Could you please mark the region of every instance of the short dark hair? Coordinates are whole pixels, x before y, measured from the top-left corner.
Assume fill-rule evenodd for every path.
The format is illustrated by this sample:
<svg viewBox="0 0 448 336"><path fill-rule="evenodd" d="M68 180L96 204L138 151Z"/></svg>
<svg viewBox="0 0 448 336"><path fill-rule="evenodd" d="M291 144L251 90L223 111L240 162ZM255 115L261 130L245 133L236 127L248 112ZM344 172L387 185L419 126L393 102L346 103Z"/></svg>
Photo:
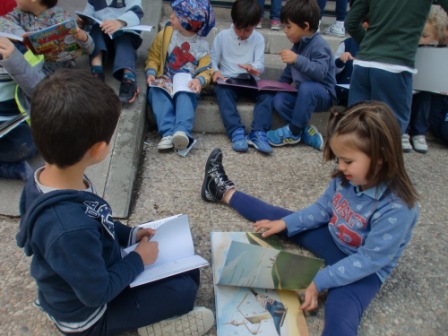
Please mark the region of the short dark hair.
<svg viewBox="0 0 448 336"><path fill-rule="evenodd" d="M31 125L32 133L36 146L46 162L64 168L79 162L88 150L95 144L102 141L109 143L116 127L121 110L121 106L118 98L113 89L93 76L87 70L69 69L61 69L43 80L37 87L33 95L31 103Z"/></svg>
<svg viewBox="0 0 448 336"><path fill-rule="evenodd" d="M56 6L58 2L58 0L40 0L40 3L48 8L51 8Z"/></svg>
<svg viewBox="0 0 448 336"><path fill-rule="evenodd" d="M313 32L317 31L319 26L320 14L320 9L316 1L317 0L288 0L281 10L280 20L284 25L289 21L296 24L303 29L306 27L305 23L307 22L309 25L309 30Z"/></svg>
<svg viewBox="0 0 448 336"><path fill-rule="evenodd" d="M238 0L233 3L231 11L231 15L232 21L234 25L237 29L241 29L256 26L260 22L263 12L258 0Z"/></svg>

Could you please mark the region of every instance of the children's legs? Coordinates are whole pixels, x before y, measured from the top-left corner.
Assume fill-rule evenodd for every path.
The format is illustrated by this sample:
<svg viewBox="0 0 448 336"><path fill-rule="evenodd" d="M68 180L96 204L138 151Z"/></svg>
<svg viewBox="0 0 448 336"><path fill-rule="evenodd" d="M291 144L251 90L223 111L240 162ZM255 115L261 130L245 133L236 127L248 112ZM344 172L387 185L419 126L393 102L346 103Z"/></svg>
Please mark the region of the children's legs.
<svg viewBox="0 0 448 336"><path fill-rule="evenodd" d="M271 20L280 20L280 16L282 5L282 0L271 0L270 21Z"/></svg>
<svg viewBox="0 0 448 336"><path fill-rule="evenodd" d="M130 34L123 34L113 39L115 52L115 56L113 64L113 74L116 79L120 80L122 79L123 71L128 71L136 73L136 68L137 54L136 50L140 45L139 40L137 40Z"/></svg>
<svg viewBox="0 0 448 336"><path fill-rule="evenodd" d="M336 0L336 21L344 21L347 13L347 0Z"/></svg>
<svg viewBox="0 0 448 336"><path fill-rule="evenodd" d="M252 131L263 131L267 132L271 128L272 124L272 116L273 102L274 94L270 92L255 92L255 102L256 102L253 113L253 121L251 127Z"/></svg>
<svg viewBox="0 0 448 336"><path fill-rule="evenodd" d="M150 88L148 91L148 102L152 109L155 119L157 126L159 132L162 137L173 135L173 131L176 119L174 108L174 102L169 95L164 92L163 90L155 88Z"/></svg>
<svg viewBox="0 0 448 336"><path fill-rule="evenodd" d="M318 0L317 2L319 6L320 10L320 12L321 18L324 14L324 12L327 0Z"/></svg>
<svg viewBox="0 0 448 336"><path fill-rule="evenodd" d="M237 109L237 103L238 95L237 90L242 89L240 88L234 89L234 88L221 85L216 85L214 91L215 89L215 95L218 103L219 109L224 126L225 127L227 136L231 138L232 134L236 129L241 128L245 128L241 121L239 113Z"/></svg>
<svg viewBox="0 0 448 336"><path fill-rule="evenodd" d="M322 336L328 336L333 335L356 336L358 332L358 328L363 314L374 297L379 290L382 284L379 278L375 273L356 282L343 286L329 289L325 304L325 324Z"/></svg>
<svg viewBox="0 0 448 336"><path fill-rule="evenodd" d="M244 193L240 191L235 191L230 199L229 206L235 210L241 215L245 218L249 220L254 222L258 220L266 219L271 220L275 220L280 219L292 213L292 211L271 205L265 202L254 197Z"/></svg>
<svg viewBox="0 0 448 336"><path fill-rule="evenodd" d="M297 94L293 93L285 92L279 92L274 95L273 101L273 109L277 112L281 119L287 123L290 123L292 116L294 107L296 103L297 98Z"/></svg>
<svg viewBox="0 0 448 336"><path fill-rule="evenodd" d="M25 160L35 155L36 149L32 139L30 127L26 124L21 124L9 133L0 139L0 162L9 163L17 162Z"/></svg>
<svg viewBox="0 0 448 336"><path fill-rule="evenodd" d="M199 95L192 93L180 92L175 95L174 100L174 105L175 123L173 133L180 131L185 132L192 139L191 133L193 128L195 113L196 108L198 103Z"/></svg>
<svg viewBox="0 0 448 336"><path fill-rule="evenodd" d="M409 133L411 136L420 135L425 135L429 127L429 112L431 104L431 93L427 92L419 92L414 94L412 98L412 104L410 120L409 127Z"/></svg>
<svg viewBox="0 0 448 336"><path fill-rule="evenodd" d="M105 314L102 318L93 328L89 330L89 335L102 335L107 336L120 334L126 331L136 329L163 320L176 316L185 314L193 309L199 284L199 271L198 269L174 276L145 285L125 289L122 293L109 303Z"/></svg>
<svg viewBox="0 0 448 336"><path fill-rule="evenodd" d="M90 61L92 66L102 66L104 57L107 53L108 47L106 40L106 36L101 30L99 26L100 25L94 25L91 30L89 34L90 34L94 42L95 47L93 52L90 56Z"/></svg>
<svg viewBox="0 0 448 336"><path fill-rule="evenodd" d="M448 145L448 97L441 95L433 94L431 100L430 114L429 118L430 122L430 129L433 134L437 137L441 138Z"/></svg>

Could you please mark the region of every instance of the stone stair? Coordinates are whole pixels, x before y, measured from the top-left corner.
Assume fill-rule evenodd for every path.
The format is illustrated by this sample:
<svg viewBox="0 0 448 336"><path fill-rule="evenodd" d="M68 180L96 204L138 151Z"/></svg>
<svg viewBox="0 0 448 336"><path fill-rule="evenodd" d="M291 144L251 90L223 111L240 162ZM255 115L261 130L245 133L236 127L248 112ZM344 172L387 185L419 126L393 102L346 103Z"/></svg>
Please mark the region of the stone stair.
<svg viewBox="0 0 448 336"><path fill-rule="evenodd" d="M284 31L273 31L268 28L257 29L265 37L265 71L262 76L263 79L278 79L285 65L279 60L278 51L285 49L290 49L292 45L285 36ZM208 95L203 95L197 107L193 131L203 133L225 133L225 131L213 93ZM216 35L223 29L227 29L231 25L230 9L233 1L229 0L222 1L211 1L214 8L216 19L216 27L208 34L208 40L211 46ZM238 110L240 113L242 121L248 131L252 120L253 102L242 100L238 102ZM315 125L323 133L325 132L326 124L328 117L327 111L320 113L314 113L311 119L311 123ZM171 12L170 1L164 1L162 11L162 19L159 28L162 29ZM328 42L334 53L338 45L344 38L322 35ZM269 11L270 1L268 0L265 5L264 18L264 27L269 27ZM322 18L321 28L324 28L334 21L334 17L327 15ZM147 110L150 129L155 129L155 122L149 107ZM281 120L274 114L273 123L273 129L282 126ZM331 13L334 9L334 1L328 1L327 5L326 12ZM212 93L211 89L206 90Z"/></svg>

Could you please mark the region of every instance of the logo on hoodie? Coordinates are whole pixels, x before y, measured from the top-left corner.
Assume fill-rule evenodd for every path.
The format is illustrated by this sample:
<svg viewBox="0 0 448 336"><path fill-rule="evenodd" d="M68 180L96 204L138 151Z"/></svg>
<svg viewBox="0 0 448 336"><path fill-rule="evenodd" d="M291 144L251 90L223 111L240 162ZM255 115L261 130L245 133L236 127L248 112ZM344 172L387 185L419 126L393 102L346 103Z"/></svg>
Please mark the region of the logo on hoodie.
<svg viewBox="0 0 448 336"><path fill-rule="evenodd" d="M86 207L86 213L89 217L93 218L98 219L109 234L115 240L114 231L115 233L114 226L114 222L112 217L112 213L111 209L107 204L96 201L85 201L84 204Z"/></svg>

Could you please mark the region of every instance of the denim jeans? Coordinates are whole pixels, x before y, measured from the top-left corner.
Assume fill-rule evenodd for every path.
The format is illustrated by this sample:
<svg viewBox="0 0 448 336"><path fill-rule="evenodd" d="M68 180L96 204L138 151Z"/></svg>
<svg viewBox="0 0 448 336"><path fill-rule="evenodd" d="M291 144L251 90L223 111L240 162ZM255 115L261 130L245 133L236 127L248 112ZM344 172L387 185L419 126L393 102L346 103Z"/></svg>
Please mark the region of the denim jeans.
<svg viewBox="0 0 448 336"><path fill-rule="evenodd" d="M336 15L336 20L339 21L344 21L347 13L347 5L348 1L346 0L336 0L336 11L335 9ZM320 8L321 13L321 17L323 16L327 0L318 0L318 4Z"/></svg>
<svg viewBox="0 0 448 336"><path fill-rule="evenodd" d="M334 335L355 336L363 313L381 286L381 282L379 278L376 274L372 274L357 281L344 286L329 288L325 306L325 326L322 335L327 336ZM291 241L308 250L318 257L324 259L326 265L331 265L348 256L334 243L327 226L323 226L315 229L311 229L300 233L289 238ZM278 220L292 213L292 211L279 207L268 204L256 198L236 190L231 199L229 205L244 217L253 222L264 219L273 220Z"/></svg>
<svg viewBox="0 0 448 336"><path fill-rule="evenodd" d="M442 139L448 146L448 96L441 95L437 94L433 94L431 98L431 104L429 117L430 129L433 134L437 137Z"/></svg>
<svg viewBox="0 0 448 336"><path fill-rule="evenodd" d="M13 130L0 139L0 162L5 163L12 163L22 161L30 158L36 154L36 149L32 139L30 127L26 123L22 123Z"/></svg>
<svg viewBox="0 0 448 336"><path fill-rule="evenodd" d="M280 20L280 15L282 7L282 0L271 0L270 19L273 20ZM259 3L264 13L265 0L258 0ZM263 15L262 13L262 17L263 19Z"/></svg>
<svg viewBox="0 0 448 336"><path fill-rule="evenodd" d="M137 35L130 33L124 33L112 39L107 35L102 32L98 25L94 25L91 30L90 33L95 44L95 49L90 57L92 58L100 52L103 52L103 63L107 58L107 56L113 57L113 76L117 79L121 81L124 69L128 69L135 73L136 73L137 50L140 46L142 42L141 38Z"/></svg>
<svg viewBox="0 0 448 336"><path fill-rule="evenodd" d="M308 123L313 112L318 111L318 112L327 111L330 107L332 103L332 99L327 89L321 83L311 82L303 82L298 89L298 93L280 92L276 93L274 100L274 109L284 121L285 121L300 129L304 129Z"/></svg>
<svg viewBox="0 0 448 336"><path fill-rule="evenodd" d="M195 111L198 103L199 95L193 93L179 92L172 99L163 89L154 88L150 88L148 92L148 101L152 109L157 125L159 133L163 137L173 135L175 132L180 131L185 132L191 139L192 137L191 133L194 123Z"/></svg>
<svg viewBox="0 0 448 336"><path fill-rule="evenodd" d="M409 136L421 135L425 135L427 133L429 126L429 114L431 103L431 93L427 92L418 92L413 95L412 100L411 114L409 126Z"/></svg>
<svg viewBox="0 0 448 336"><path fill-rule="evenodd" d="M385 103L390 107L397 119L402 135L406 132L409 125L411 111L412 93L412 74L406 71L399 73L394 73L379 69L359 66L355 64L352 74L348 105L350 106L355 103L367 100L377 100Z"/></svg>
<svg viewBox="0 0 448 336"><path fill-rule="evenodd" d="M233 131L239 128L245 128L241 121L240 115L237 109L237 100L242 97L248 98L256 102L253 113L254 115L251 127L252 131L263 131L267 132L271 127L272 121L272 101L275 93L267 92L260 92L256 90L237 87L232 87L221 85L215 85L215 94L223 122L226 130L226 134L231 138Z"/></svg>

